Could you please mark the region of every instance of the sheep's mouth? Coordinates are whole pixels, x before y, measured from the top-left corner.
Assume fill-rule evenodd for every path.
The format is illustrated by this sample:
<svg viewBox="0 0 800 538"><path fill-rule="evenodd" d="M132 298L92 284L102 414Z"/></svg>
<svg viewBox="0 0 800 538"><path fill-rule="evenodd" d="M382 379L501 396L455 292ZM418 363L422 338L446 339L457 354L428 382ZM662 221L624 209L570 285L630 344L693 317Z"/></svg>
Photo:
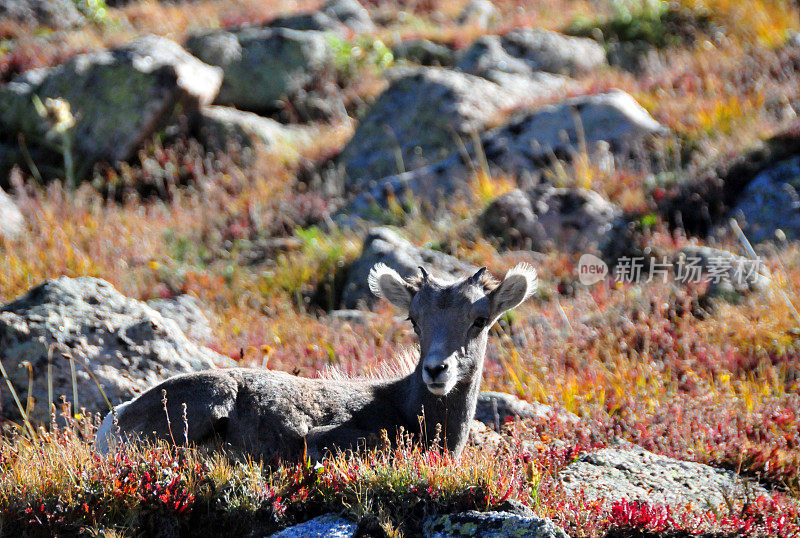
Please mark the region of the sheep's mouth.
<svg viewBox="0 0 800 538"><path fill-rule="evenodd" d="M435 395L440 396L445 395L448 391L447 383L441 382L430 382L432 383L427 383L427 387L430 392Z"/></svg>

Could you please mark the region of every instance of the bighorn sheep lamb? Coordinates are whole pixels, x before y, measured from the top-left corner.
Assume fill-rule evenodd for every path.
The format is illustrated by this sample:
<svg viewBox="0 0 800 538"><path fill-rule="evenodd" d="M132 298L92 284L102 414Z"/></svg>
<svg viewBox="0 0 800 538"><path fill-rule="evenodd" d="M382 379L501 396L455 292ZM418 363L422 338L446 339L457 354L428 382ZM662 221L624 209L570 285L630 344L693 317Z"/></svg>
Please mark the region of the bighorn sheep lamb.
<svg viewBox="0 0 800 538"><path fill-rule="evenodd" d="M429 276L421 266L419 276L406 280L384 264L376 264L369 274L369 288L407 314L419 339L420 357L412 374L392 380L334 380L302 378L278 371L238 368L214 370L174 376L117 408L105 418L96 435L96 449L105 453L112 444L131 436L184 440L183 407L184 402L189 442L201 443L218 438L228 447L264 458L297 460L305 453L318 461L328 450L348 450L378 443L383 429L392 439L401 427L429 446L436 439L457 457L463 450L476 407L489 329L502 313L523 303L537 288L537 274L531 266L522 263L509 271L500 283L482 268L470 277L452 281ZM166 414L161 394L166 391Z"/></svg>

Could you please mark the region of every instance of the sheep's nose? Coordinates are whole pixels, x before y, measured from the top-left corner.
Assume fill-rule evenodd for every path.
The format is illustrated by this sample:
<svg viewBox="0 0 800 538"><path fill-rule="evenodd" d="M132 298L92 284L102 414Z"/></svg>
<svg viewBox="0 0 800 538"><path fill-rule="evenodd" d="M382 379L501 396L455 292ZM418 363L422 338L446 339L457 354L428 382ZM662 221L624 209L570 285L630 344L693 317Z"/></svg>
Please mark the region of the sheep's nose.
<svg viewBox="0 0 800 538"><path fill-rule="evenodd" d="M448 367L446 363L442 363L434 366L425 366L425 371L427 372L431 379L435 380L440 374L447 370Z"/></svg>

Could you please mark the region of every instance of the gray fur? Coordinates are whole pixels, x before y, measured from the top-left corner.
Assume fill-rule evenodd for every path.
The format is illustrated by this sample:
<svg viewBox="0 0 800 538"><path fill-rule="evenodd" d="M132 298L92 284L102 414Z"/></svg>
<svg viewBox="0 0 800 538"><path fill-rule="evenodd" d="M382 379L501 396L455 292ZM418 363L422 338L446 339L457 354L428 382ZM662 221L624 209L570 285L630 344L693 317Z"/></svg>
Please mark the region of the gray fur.
<svg viewBox="0 0 800 538"><path fill-rule="evenodd" d="M116 408L119 435L110 415L97 433L96 448L103 453L117 440L133 436L184 441L183 402L187 404L188 441L200 444L218 439L232 449L269 459L298 460L306 450L310 458L320 460L328 450L350 450L379 444L384 430L392 441L401 428L431 446L439 431L440 444L457 456L465 447L479 392L488 330L504 310L521 304L536 288L536 273L530 266L515 267L500 284L481 275L450 282L430 277L406 281L389 268L378 264L370 274L370 287L377 295L385 297L409 314L420 341L420 359L410 374L390 380L322 379L302 378L278 371L239 368L215 370L175 376L154 387L133 400ZM162 400L162 391L166 392L166 414ZM482 318L487 321L475 327L475 321Z"/></svg>

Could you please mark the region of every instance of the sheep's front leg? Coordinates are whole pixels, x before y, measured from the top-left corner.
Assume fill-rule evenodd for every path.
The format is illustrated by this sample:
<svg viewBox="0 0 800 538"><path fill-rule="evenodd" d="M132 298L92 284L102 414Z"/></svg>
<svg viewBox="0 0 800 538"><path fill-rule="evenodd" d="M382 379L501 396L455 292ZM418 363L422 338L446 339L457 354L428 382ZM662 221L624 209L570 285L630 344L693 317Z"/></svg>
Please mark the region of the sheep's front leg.
<svg viewBox="0 0 800 538"><path fill-rule="evenodd" d="M378 445L380 438L374 431L342 425L330 425L311 428L305 438L309 457L315 461L319 461L327 454L350 450L355 451L373 447Z"/></svg>

